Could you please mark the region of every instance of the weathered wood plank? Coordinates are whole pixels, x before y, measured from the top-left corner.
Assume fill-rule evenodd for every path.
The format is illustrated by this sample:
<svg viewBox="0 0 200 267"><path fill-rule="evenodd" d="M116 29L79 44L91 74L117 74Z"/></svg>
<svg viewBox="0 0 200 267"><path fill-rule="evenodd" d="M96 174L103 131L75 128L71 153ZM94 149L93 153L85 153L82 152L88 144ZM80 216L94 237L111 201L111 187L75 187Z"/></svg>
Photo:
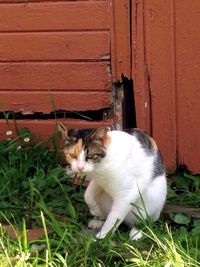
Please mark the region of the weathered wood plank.
<svg viewBox="0 0 200 267"><path fill-rule="evenodd" d="M96 110L109 107L111 106L111 94L106 92L47 92L27 91L29 92L19 91L13 91L8 93L8 91L0 91L0 100L4 110L16 112L21 112L24 114L31 114L37 112L49 113L53 111L53 107L56 110L68 110L77 111ZM55 106L51 105L53 100L54 105Z"/></svg>
<svg viewBox="0 0 200 267"><path fill-rule="evenodd" d="M42 138L46 138L53 134L56 128L56 120L17 120L16 123L19 130L21 130L24 128L28 128L35 136L36 137ZM90 121L92 122L82 120L64 119L62 120L61 120L67 127L72 128L97 128L103 125L112 126L113 122L111 121ZM0 140L2 140L9 137L5 134L8 130L12 130L14 135L16 134L15 123L11 120L9 120L9 126L6 121L6 120L1 119L0 122Z"/></svg>
<svg viewBox="0 0 200 267"><path fill-rule="evenodd" d="M7 1L14 4L7 4L0 5L0 31L25 31L68 30L102 30L109 29L109 18L108 14L109 8L109 1L73 1L47 2L29 3L26 0L22 1L17 1L22 3L15 4L11 1ZM5 3L5 0L1 1Z"/></svg>
<svg viewBox="0 0 200 267"><path fill-rule="evenodd" d="M110 84L111 80L110 73L109 62L90 62L86 63L84 62L78 63L70 62L66 63L62 62L47 62L33 63L26 62L28 63L0 63L0 90L81 90L110 90Z"/></svg>
<svg viewBox="0 0 200 267"><path fill-rule="evenodd" d="M178 127L178 160L180 164L185 164L192 173L200 173L200 99L200 42L198 38L200 30L200 0L193 0L192 2L185 0L178 0L174 1L175 5L176 19L176 68L177 80L176 78L177 91L178 117L177 115Z"/></svg>
<svg viewBox="0 0 200 267"><path fill-rule="evenodd" d="M121 80L122 75L128 78L132 77L131 76L131 58L130 35L130 1L128 0L123 0L119 1L111 1L111 15L112 27L111 36L112 40L111 44L112 44L111 48L112 58L112 71L113 79L116 81Z"/></svg>
<svg viewBox="0 0 200 267"><path fill-rule="evenodd" d="M148 74L149 87L150 105L150 115L152 130L151 128L151 133L157 142L162 153L169 172L174 172L176 169L177 158L176 151L177 151L176 128L176 92L175 47L175 37L174 32L175 28L174 13L174 1L168 1L146 0L144 5L145 23L145 47L146 67Z"/></svg>
<svg viewBox="0 0 200 267"><path fill-rule="evenodd" d="M132 78L134 82L134 95L135 101L136 115L137 127L141 129L150 134L151 134L150 108L149 89L148 79L148 75L146 67L145 48L144 50L145 36L144 13L144 0L138 1L134 0L132 4Z"/></svg>
<svg viewBox="0 0 200 267"><path fill-rule="evenodd" d="M110 58L110 37L108 32L96 32L71 32L65 33L61 32L47 33L8 33L0 34L0 61L22 61L53 60L71 61L82 60L105 60Z"/></svg>

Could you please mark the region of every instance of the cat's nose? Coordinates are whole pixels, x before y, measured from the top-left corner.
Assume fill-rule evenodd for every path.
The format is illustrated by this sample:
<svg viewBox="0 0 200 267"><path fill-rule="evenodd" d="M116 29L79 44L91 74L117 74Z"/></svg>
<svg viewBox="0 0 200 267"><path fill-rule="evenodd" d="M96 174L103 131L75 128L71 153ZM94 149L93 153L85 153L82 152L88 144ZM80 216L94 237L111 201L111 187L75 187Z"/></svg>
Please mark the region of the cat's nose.
<svg viewBox="0 0 200 267"><path fill-rule="evenodd" d="M78 169L80 172L83 172L84 166L79 166Z"/></svg>
<svg viewBox="0 0 200 267"><path fill-rule="evenodd" d="M79 172L83 172L84 167L84 163L82 162L77 162L77 168Z"/></svg>

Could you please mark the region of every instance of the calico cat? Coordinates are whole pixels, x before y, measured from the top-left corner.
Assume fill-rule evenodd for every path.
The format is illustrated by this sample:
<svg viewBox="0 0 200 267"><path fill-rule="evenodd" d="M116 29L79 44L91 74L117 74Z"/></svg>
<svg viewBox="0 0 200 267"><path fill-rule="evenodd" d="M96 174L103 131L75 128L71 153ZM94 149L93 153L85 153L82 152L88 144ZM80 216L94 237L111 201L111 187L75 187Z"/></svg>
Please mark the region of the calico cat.
<svg viewBox="0 0 200 267"><path fill-rule="evenodd" d="M89 228L100 229L96 236L98 238L104 238L110 231L114 232L123 221L131 228L130 235L131 239L136 240L140 238L143 234L135 227L140 219L145 219L149 217L154 221L158 220L162 209L165 202L167 190L165 168L160 153L154 140L139 129L134 129L127 131L112 131L107 127L103 126L96 130L81 130L77 131L73 130L69 130L61 123L57 126L65 141L64 150L65 159L69 165L67 173L89 174L92 178L87 188L84 196L86 204L89 206L90 212L94 217L88 224Z"/></svg>

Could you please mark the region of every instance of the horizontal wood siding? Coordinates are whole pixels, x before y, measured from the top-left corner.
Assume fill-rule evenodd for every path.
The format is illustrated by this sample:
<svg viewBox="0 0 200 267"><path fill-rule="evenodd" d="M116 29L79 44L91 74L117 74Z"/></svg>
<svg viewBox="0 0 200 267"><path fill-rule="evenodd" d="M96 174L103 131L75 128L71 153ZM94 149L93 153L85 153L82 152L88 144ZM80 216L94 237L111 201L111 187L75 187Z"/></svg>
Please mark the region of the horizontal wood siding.
<svg viewBox="0 0 200 267"><path fill-rule="evenodd" d="M4 110L18 112L25 114L40 112L48 114L53 111L52 102L53 101L55 110L69 110L78 111L97 110L105 108L111 108L112 104L111 91L111 76L110 61L111 56L110 9L110 1L47 1L43 0L37 1L0 0L0 102ZM53 121L49 121L34 122L33 127L37 133L48 132L46 129L52 129ZM89 122L79 121L78 126L86 126ZM21 120L20 125L27 124L31 127L31 121L27 122ZM1 120L1 124L6 127L1 127L1 133L7 126ZM42 130L41 125L45 125L45 131ZM68 120L68 123L74 122L72 120ZM94 126L101 123L94 123ZM36 130L39 125L40 129Z"/></svg>
<svg viewBox="0 0 200 267"><path fill-rule="evenodd" d="M51 33L47 32L33 33L12 33L0 34L0 62L11 61L87 61L85 60L91 61L98 60L96 61L106 60L110 60L110 36L109 32L103 32L93 31L91 32L55 32Z"/></svg>
<svg viewBox="0 0 200 267"><path fill-rule="evenodd" d="M62 31L66 30L70 31L77 30L75 31L86 30L109 30L109 18L108 14L109 10L109 1L61 1L57 2L49 1L35 1L37 3L32 3L33 1L15 1L21 3L15 4L13 0L7 1L10 4L1 4L1 2L5 3L6 1L0 1L0 31L8 32L18 31L16 32L29 31Z"/></svg>
<svg viewBox="0 0 200 267"><path fill-rule="evenodd" d="M53 107L57 110L70 110L77 111L96 110L109 107L111 102L111 98L110 93L106 92L94 92L88 91L87 93L82 91L77 91L51 92L41 91L43 92L31 91L26 92L20 91L16 92L16 91L11 92L9 95L7 91L0 91L0 95L1 103L3 103L3 109L7 111L21 112L25 114L29 114L37 112L49 113L53 111Z"/></svg>
<svg viewBox="0 0 200 267"><path fill-rule="evenodd" d="M19 131L23 129L24 128L28 128L34 135L34 139L39 138L46 139L46 138L54 133L56 129L56 120L51 119L49 120L18 120L17 123L17 127ZM99 122L91 121L78 120L68 119L64 119L62 120L58 120L63 122L67 127L78 128L97 128L103 125L105 125L109 127L111 127L113 122L111 121L97 121ZM16 133L16 129L15 125L13 121L10 121L9 124L6 123L2 120L0 120L0 130L1 128L0 135L0 139L4 139L9 137L5 134L8 130L12 130L14 136Z"/></svg>
<svg viewBox="0 0 200 267"><path fill-rule="evenodd" d="M110 70L107 62L39 62L19 62L10 62L8 63L0 63L0 90L61 90L79 90L110 91Z"/></svg>

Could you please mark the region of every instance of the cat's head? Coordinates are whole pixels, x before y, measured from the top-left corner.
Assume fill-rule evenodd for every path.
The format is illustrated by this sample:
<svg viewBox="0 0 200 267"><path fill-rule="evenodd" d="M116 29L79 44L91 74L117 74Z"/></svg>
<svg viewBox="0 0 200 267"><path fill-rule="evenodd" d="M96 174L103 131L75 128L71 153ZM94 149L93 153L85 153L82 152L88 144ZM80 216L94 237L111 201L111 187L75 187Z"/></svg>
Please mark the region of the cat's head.
<svg viewBox="0 0 200 267"><path fill-rule="evenodd" d="M105 159L106 153L106 149L110 141L109 137L107 134L110 128L103 126L96 130L89 129L81 130L72 129L68 129L61 123L58 124L58 129L61 133L64 140L64 148L63 150L66 162L70 169L72 173L87 173L91 172L95 169L95 165L101 162L104 157Z"/></svg>

